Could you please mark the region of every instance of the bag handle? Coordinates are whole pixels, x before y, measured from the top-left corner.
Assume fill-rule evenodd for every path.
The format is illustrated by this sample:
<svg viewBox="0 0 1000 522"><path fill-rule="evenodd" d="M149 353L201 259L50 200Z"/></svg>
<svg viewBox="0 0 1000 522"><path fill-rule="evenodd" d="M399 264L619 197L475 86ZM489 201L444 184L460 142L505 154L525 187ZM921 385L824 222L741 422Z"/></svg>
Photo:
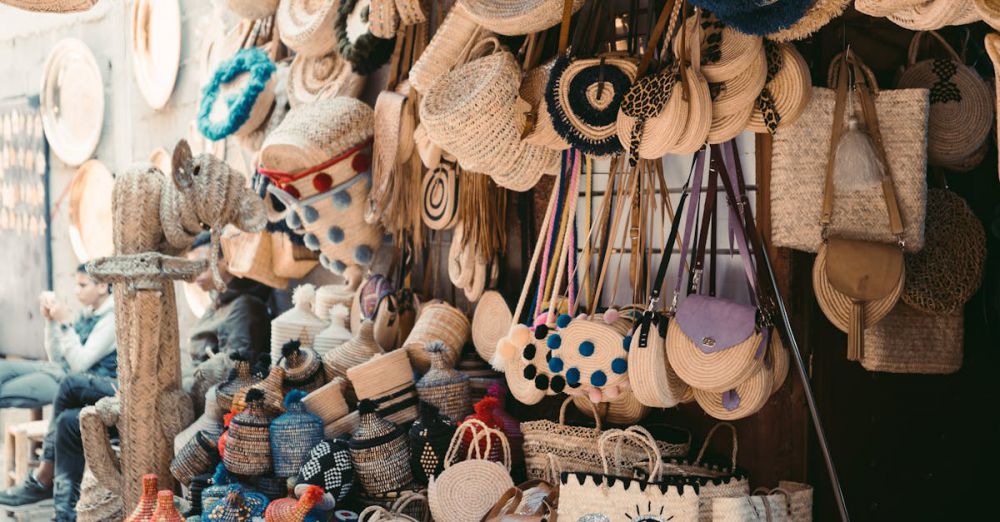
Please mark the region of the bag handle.
<svg viewBox="0 0 1000 522"><path fill-rule="evenodd" d="M849 48L843 55L841 71L838 75L838 83L833 125L826 169L822 210L820 221L824 241L827 235L827 230L832 220L834 196L834 162L837 148L844 133L845 112L848 93L848 76L845 72L853 72L855 77L853 90L857 92L861 102L862 112L878 158L884 167L882 182L883 195L886 203L891 232L896 235L899 247L905 247L904 232L892 177L891 166L888 161L879 127L876 107L863 72L859 72L860 61Z"/></svg>
<svg viewBox="0 0 1000 522"><path fill-rule="evenodd" d="M452 437L447 451L445 455L444 466L447 470L457 456L462 442L464 438L465 433L473 429L473 427L478 427L484 430L490 429L484 422L478 419L473 418L466 420L459 425ZM475 442L475 436L473 436L473 442ZM473 450L471 444L469 450ZM473 435L477 432L472 431ZM478 452L478 443L476 447Z"/></svg>
<svg viewBox="0 0 1000 522"><path fill-rule="evenodd" d="M682 3L682 0L667 0L663 8L660 13L655 26L649 35L647 45L642 55L638 69L637 78L641 78L650 67L656 48L664 34L665 29L667 38L669 38L673 32L676 24L678 13ZM670 21L669 29L667 26Z"/></svg>
<svg viewBox="0 0 1000 522"><path fill-rule="evenodd" d="M737 429L732 423L726 422L722 422L714 425L707 434L694 462L695 465L700 465L710 442L718 430L722 427L729 428L732 434L731 471L735 471L738 449Z"/></svg>
<svg viewBox="0 0 1000 522"><path fill-rule="evenodd" d="M591 401L587 400L586 402L590 409L596 424L596 430L601 433L602 427L601 419L595 405ZM568 396L564 401L560 409L559 420L559 425L566 425L565 418L568 406L573 400L573 396Z"/></svg>
<svg viewBox="0 0 1000 522"><path fill-rule="evenodd" d="M610 475L610 470L607 455L606 445L610 440L625 439L635 441L647 454L649 461L648 477L650 482L655 481L660 476L662 463L662 458L658 448L651 436L645 429L637 426L632 426L625 430L615 429L603 433L598 440L598 451L602 462L603 472L604 475Z"/></svg>
<svg viewBox="0 0 1000 522"><path fill-rule="evenodd" d="M908 62L910 66L915 64L919 55L920 43L925 35L930 35L940 43L942 47L950 57L954 61L958 63L964 63L964 61L954 48L936 31L922 31L916 33L911 40L908 51Z"/></svg>
<svg viewBox="0 0 1000 522"><path fill-rule="evenodd" d="M390 509L393 514L397 516L409 516L404 514L404 509L414 502L421 502L426 505L428 501L426 494L426 490L416 491L407 490L401 493L399 498L393 503Z"/></svg>

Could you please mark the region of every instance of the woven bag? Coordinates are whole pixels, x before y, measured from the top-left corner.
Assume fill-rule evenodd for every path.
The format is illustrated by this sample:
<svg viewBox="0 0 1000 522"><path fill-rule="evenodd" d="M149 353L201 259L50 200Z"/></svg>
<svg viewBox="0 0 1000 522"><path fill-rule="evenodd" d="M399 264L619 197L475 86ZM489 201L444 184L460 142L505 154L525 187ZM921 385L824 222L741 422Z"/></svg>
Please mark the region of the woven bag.
<svg viewBox="0 0 1000 522"><path fill-rule="evenodd" d="M301 342L294 340L285 343L282 348L282 359L278 362L284 369L284 374L283 386L285 390L299 389L307 393L317 389L325 384L326 380L320 357L310 346L303 347Z"/></svg>
<svg viewBox="0 0 1000 522"><path fill-rule="evenodd" d="M771 177L772 245L816 253L822 242L820 219L825 174L829 153L836 97L835 90L816 87L804 112L793 124L779 128L774 136ZM924 246L924 223L926 203L926 156L928 104L928 91L921 89L878 90L873 80L868 83L873 90L880 128L904 227L905 251L917 252ZM832 218L830 233L855 239L892 243L896 241L888 225L886 205L881 187L868 190L859 190L837 195L837 208ZM853 93L853 107L862 106L857 95Z"/></svg>
<svg viewBox="0 0 1000 522"><path fill-rule="evenodd" d="M631 391L625 390L615 399L595 404L588 398L584 396L573 396L573 403L578 411L588 414L592 411L590 405L595 406L598 414L604 423L620 426L626 426L637 424L645 418L653 409L639 402Z"/></svg>
<svg viewBox="0 0 1000 522"><path fill-rule="evenodd" d="M376 495L400 489L412 483L412 474L410 468L410 451L407 441L407 434L397 425L380 417L376 411L377 405L370 400L362 400L359 404L360 424L353 433L349 445L351 457L357 478L369 495Z"/></svg>
<svg viewBox="0 0 1000 522"><path fill-rule="evenodd" d="M697 487L683 482L661 481L661 457L648 432L636 426L626 430L610 430L602 434L598 441L598 450L602 463L601 471L594 473L563 472L560 479L558 516L560 520L608 520L612 517L624 512L628 520L665 520L691 522L698 521L699 493ZM613 474L609 462L609 453L613 454L611 441L631 440L643 449L646 458L632 462L637 465L644 461L648 467L646 479L633 478L631 472L625 475Z"/></svg>
<svg viewBox="0 0 1000 522"><path fill-rule="evenodd" d="M272 469L271 450L269 428L272 417L267 412L264 405L265 396L263 390L251 389L247 394L247 409L233 417L229 427L223 459L226 468L231 473L249 476L270 473Z"/></svg>
<svg viewBox="0 0 1000 522"><path fill-rule="evenodd" d="M430 359L424 347L428 342L441 341L448 347L449 351L446 359L449 365L454 365L469 337L471 325L468 319L462 311L445 302L431 302L421 306L419 314L413 328L400 349L405 349L415 370L420 373L426 373L430 367Z"/></svg>
<svg viewBox="0 0 1000 522"><path fill-rule="evenodd" d="M279 361L282 356L282 347L289 341L295 340L306 346L311 346L316 335L327 327L328 323L318 318L313 311L313 305L315 294L315 287L311 284L302 284L294 289L292 296L293 307L275 318L271 324L271 336L270 351L271 361Z"/></svg>
<svg viewBox="0 0 1000 522"><path fill-rule="evenodd" d="M416 384L417 392L421 400L437 407L442 414L452 419L460 419L472 413L471 391L468 377L451 367L445 359L449 349L440 342L431 342L424 347L431 359L431 368Z"/></svg>
<svg viewBox="0 0 1000 522"><path fill-rule="evenodd" d="M935 30L946 26L967 24L979 20L979 14L975 7L973 0L927 0L917 5L897 10L887 15L887 18L898 25L914 31Z"/></svg>
<svg viewBox="0 0 1000 522"><path fill-rule="evenodd" d="M909 64L897 82L897 89L921 88L930 90L930 108L927 141L928 164L952 168L961 165L963 170L970 170L976 166L966 160L978 152L994 125L995 101L988 85L975 70L967 66L951 45L935 31L917 33L911 40L908 56ZM947 54L947 58L926 59L918 62L922 37L928 34L941 44Z"/></svg>
<svg viewBox="0 0 1000 522"><path fill-rule="evenodd" d="M400 425L411 422L417 418L417 393L413 379L413 371L406 352L399 350L376 355L366 362L347 370L347 376L353 385L358 400L370 399L375 405L381 417Z"/></svg>
<svg viewBox="0 0 1000 522"><path fill-rule="evenodd" d="M450 418L442 415L434 405L426 403L420 403L420 416L413 424L409 432L409 437L411 452L411 467L415 481L420 484L427 484L431 477L440 473L444 468L444 462L450 442L456 430L456 422Z"/></svg>
<svg viewBox="0 0 1000 522"><path fill-rule="evenodd" d="M412 86L421 93L425 93L435 81L460 63L465 49L490 34L475 22L461 3L456 3L448 12L425 49L411 67L409 74L409 79Z"/></svg>
<svg viewBox="0 0 1000 522"><path fill-rule="evenodd" d="M495 353L497 342L504 337L512 320L512 313L501 293L494 290L488 290L479 298L471 323L471 336L476 352L483 361L490 361Z"/></svg>
<svg viewBox="0 0 1000 522"><path fill-rule="evenodd" d="M194 477L214 470L220 459L217 447L219 433L203 430L196 433L194 437L189 440L174 457L170 465L170 472L183 485L188 486Z"/></svg>
<svg viewBox="0 0 1000 522"><path fill-rule="evenodd" d="M275 14L279 1L277 0L227 0L227 4L230 10L245 19L252 20L257 20L269 17Z"/></svg>
<svg viewBox="0 0 1000 522"><path fill-rule="evenodd" d="M712 521L711 499L719 497L748 496L750 492L749 475L743 470L737 467L736 462L738 448L736 427L727 422L723 422L712 427L706 436L705 440L695 459L691 461L684 459L666 459L663 464L662 474L667 477L683 478L697 484L699 493L699 521L704 522ZM732 451L730 460L722 465L705 460L705 453L712 438L721 427L729 428L732 433Z"/></svg>
<svg viewBox="0 0 1000 522"><path fill-rule="evenodd" d="M511 457L507 439L501 431L490 428L478 421L467 421L456 430L445 457L444 468L437 476L431 478L428 488L428 504L434 519L439 522L464 522L481 519L508 489L514 485L510 475ZM464 435L474 426L478 426L464 459L460 460L460 450ZM502 462L493 462L487 459L495 439L499 442L502 452ZM480 443L481 438L485 443L485 450Z"/></svg>
<svg viewBox="0 0 1000 522"><path fill-rule="evenodd" d="M348 414L350 410L344 396L344 388L345 384L343 378L334 378L332 381L305 396L302 401L308 411L319 417L325 425L333 422Z"/></svg>
<svg viewBox="0 0 1000 522"><path fill-rule="evenodd" d="M956 372L961 368L963 357L964 325L963 314L927 314L914 309L900 301L882 320L865 331L865 350L861 359L862 366L871 371L922 374L948 374Z"/></svg>
<svg viewBox="0 0 1000 522"><path fill-rule="evenodd" d="M287 477L294 476L306 460L311 449L323 440L323 424L320 418L306 411L302 399L306 394L300 390L292 390L287 395L284 401L286 412L272 421L270 428L271 451L274 467L274 474L279 477Z"/></svg>

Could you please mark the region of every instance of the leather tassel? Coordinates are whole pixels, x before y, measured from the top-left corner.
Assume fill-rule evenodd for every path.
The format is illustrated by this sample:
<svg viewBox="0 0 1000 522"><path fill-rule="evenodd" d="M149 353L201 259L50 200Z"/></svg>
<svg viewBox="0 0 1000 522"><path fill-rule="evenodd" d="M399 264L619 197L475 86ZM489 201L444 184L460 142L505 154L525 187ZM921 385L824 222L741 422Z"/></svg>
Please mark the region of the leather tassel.
<svg viewBox="0 0 1000 522"><path fill-rule="evenodd" d="M863 350L865 323L864 319L865 315L865 303L862 301L853 301L852 306L849 326L848 339L847 360L860 361L863 355Z"/></svg>

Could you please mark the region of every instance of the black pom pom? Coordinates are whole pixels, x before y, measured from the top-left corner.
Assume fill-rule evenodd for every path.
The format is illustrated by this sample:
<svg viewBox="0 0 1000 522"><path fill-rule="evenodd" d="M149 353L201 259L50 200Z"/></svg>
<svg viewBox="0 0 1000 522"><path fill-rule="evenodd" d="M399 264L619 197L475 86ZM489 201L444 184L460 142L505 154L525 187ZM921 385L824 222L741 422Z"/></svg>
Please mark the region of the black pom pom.
<svg viewBox="0 0 1000 522"><path fill-rule="evenodd" d="M358 404L358 412L363 415L369 413L373 413L377 411L377 405L374 401L367 399L363 399Z"/></svg>
<svg viewBox="0 0 1000 522"><path fill-rule="evenodd" d="M537 368L533 365L529 364L524 368L523 372L524 378L529 380L534 379L537 373Z"/></svg>
<svg viewBox="0 0 1000 522"><path fill-rule="evenodd" d="M246 402L248 403L260 401L264 399L265 395L263 390L256 388L252 388L247 391L246 396Z"/></svg>
<svg viewBox="0 0 1000 522"><path fill-rule="evenodd" d="M533 360L536 354L536 347L532 344L527 344L523 350L523 355L524 359L529 361Z"/></svg>
<svg viewBox="0 0 1000 522"><path fill-rule="evenodd" d="M284 343L281 350L282 354L285 358L289 358L292 354L299 351L301 346L301 342L297 339L293 339L295 340L290 340Z"/></svg>
<svg viewBox="0 0 1000 522"><path fill-rule="evenodd" d="M241 355L238 351L235 351L229 354L229 358L233 361L240 362L246 362L246 358Z"/></svg>
<svg viewBox="0 0 1000 522"><path fill-rule="evenodd" d="M561 393L565 388L566 382L564 378L560 375L556 375L551 378L549 385L551 390L556 393Z"/></svg>
<svg viewBox="0 0 1000 522"><path fill-rule="evenodd" d="M539 340L546 338L548 334L548 327L544 323L540 325L536 326L534 333L534 337Z"/></svg>
<svg viewBox="0 0 1000 522"><path fill-rule="evenodd" d="M544 374L539 374L534 378L535 387L540 390L544 390L548 389L549 385L549 378Z"/></svg>

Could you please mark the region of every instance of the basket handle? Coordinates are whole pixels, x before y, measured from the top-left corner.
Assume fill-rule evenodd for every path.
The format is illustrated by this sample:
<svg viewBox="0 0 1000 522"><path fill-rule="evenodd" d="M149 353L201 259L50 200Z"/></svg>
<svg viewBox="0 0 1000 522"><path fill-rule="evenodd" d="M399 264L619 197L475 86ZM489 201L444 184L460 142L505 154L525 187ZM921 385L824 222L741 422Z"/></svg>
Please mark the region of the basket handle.
<svg viewBox="0 0 1000 522"><path fill-rule="evenodd" d="M504 433L497 429L486 426L483 430L477 433L472 439L467 457L471 460L472 451L474 446L478 460L487 460L492 449L493 437L496 437L500 442L502 453L502 463L508 472L510 472L512 463L510 445ZM479 439L486 437L486 447L483 453L479 448Z"/></svg>
<svg viewBox="0 0 1000 522"><path fill-rule="evenodd" d="M922 31L916 33L911 40L908 51L908 62L910 66L915 64L919 54L920 44L923 36L928 34L938 41L954 62L961 63L965 63L955 49L936 31Z"/></svg>
<svg viewBox="0 0 1000 522"><path fill-rule="evenodd" d="M482 421L474 418L465 421L457 428L451 440L447 451L445 455L444 466L446 470L457 456L458 451L461 445L463 439L466 432L470 430L475 426L485 430L490 428ZM475 436L472 441L475 442Z"/></svg>
<svg viewBox="0 0 1000 522"><path fill-rule="evenodd" d="M598 440L598 449L602 464L604 475L608 475L610 471L607 456L606 445L609 441L622 438L634 440L643 448L647 455L650 463L649 472L650 481L657 480L654 478L659 476L661 469L661 462L658 449L649 434L643 428L636 426L632 426L626 430L614 429L603 433Z"/></svg>
<svg viewBox="0 0 1000 522"><path fill-rule="evenodd" d="M392 505L390 509L391 513L397 517L407 517L412 520L416 520L404 514L403 510L413 502L423 502L426 506L428 501L426 495L426 490L419 491L404 491L396 501Z"/></svg>
<svg viewBox="0 0 1000 522"><path fill-rule="evenodd" d="M836 89L843 60L844 51L834 56L828 68L827 75L827 85L829 88ZM877 97L879 93L879 86L873 71L864 63L856 58L853 63L855 71L859 69L864 75L867 84L873 95Z"/></svg>
<svg viewBox="0 0 1000 522"><path fill-rule="evenodd" d="M587 403L594 417L597 431L601 432L602 428L601 419L595 405L588 399ZM573 397L569 396L564 401L560 409L559 420L559 425L565 425L565 417L568 405L573 401Z"/></svg>
<svg viewBox="0 0 1000 522"><path fill-rule="evenodd" d="M735 426L728 422L722 422L713 426L708 433L702 445L694 462L696 465L701 463L709 443L720 427L725 427L729 428L732 434L732 447L731 460L732 470L735 470L738 450L738 443L737 430Z"/></svg>

